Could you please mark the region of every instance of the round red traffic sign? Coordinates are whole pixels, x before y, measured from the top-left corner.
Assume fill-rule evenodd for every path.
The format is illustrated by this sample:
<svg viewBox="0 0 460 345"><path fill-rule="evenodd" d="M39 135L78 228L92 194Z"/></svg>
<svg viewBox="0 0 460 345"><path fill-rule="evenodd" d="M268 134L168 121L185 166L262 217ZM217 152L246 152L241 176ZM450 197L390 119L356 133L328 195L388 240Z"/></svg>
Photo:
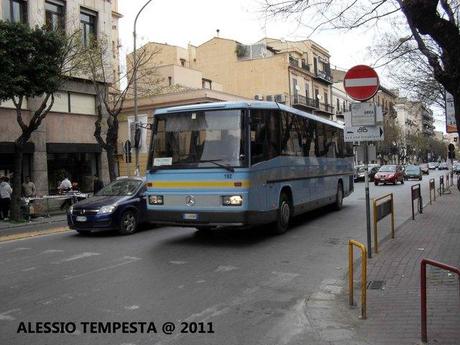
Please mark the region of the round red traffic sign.
<svg viewBox="0 0 460 345"><path fill-rule="evenodd" d="M346 92L349 96L355 100L360 101L365 101L373 97L377 92L379 88L379 79L377 74L375 70L369 66L363 65L357 65L348 70L344 78L344 87Z"/></svg>

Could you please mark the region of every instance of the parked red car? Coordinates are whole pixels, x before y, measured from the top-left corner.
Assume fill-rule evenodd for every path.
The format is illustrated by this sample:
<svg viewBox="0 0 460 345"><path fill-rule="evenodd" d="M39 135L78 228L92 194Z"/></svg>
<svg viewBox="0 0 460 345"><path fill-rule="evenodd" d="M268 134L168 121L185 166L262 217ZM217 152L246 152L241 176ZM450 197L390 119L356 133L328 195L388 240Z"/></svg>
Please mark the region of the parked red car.
<svg viewBox="0 0 460 345"><path fill-rule="evenodd" d="M383 165L375 175L374 178L374 183L376 186L380 184L381 183L385 184L389 183L396 184L397 182L401 182L401 184L404 184L404 175L403 171L402 166L398 165Z"/></svg>

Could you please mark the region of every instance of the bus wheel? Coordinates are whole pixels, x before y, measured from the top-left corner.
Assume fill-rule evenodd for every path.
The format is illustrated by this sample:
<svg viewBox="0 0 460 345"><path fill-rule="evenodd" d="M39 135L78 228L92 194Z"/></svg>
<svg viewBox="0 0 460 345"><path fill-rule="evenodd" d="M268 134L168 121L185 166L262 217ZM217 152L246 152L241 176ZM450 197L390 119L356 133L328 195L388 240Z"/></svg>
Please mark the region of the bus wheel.
<svg viewBox="0 0 460 345"><path fill-rule="evenodd" d="M281 234L286 232L289 226L289 224L291 216L291 207L290 205L288 196L284 193L282 195L281 193L279 207L277 214L277 220L275 224L273 226L273 233L276 234Z"/></svg>
<svg viewBox="0 0 460 345"><path fill-rule="evenodd" d="M341 182L338 182L336 195L336 199L333 205L334 210L338 210L342 209L343 203L343 187Z"/></svg>

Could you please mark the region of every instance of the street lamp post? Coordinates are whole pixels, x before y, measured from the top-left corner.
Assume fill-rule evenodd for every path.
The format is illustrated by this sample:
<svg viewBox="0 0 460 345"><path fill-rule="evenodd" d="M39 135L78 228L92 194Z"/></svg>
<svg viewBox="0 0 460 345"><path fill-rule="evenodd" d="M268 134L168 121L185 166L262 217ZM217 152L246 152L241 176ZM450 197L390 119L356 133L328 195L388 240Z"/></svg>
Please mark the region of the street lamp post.
<svg viewBox="0 0 460 345"><path fill-rule="evenodd" d="M137 131L138 121L138 116L137 93L137 71L136 48L136 27L138 18L141 13L144 9L152 0L148 0L142 7L138 12L135 18L134 24L133 35L133 41L134 45L133 54L133 78L134 100L134 116L135 128ZM135 155L136 175L139 175L140 172L139 167L139 148L137 144L135 147Z"/></svg>

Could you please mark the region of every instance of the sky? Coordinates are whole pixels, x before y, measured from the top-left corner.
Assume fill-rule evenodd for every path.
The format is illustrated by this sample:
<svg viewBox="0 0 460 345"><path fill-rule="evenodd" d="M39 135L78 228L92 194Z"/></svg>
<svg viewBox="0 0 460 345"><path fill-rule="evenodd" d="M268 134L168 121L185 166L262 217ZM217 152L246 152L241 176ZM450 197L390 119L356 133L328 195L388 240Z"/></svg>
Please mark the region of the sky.
<svg viewBox="0 0 460 345"><path fill-rule="evenodd" d="M150 41L185 47L190 44L197 46L216 36L216 29L220 30L219 37L231 39L250 45L264 37L280 38L288 40L299 40L310 38L328 50L331 56L331 67L346 70L358 64L373 64L374 60L367 51L381 34L382 27L345 32L331 31L325 31L315 32L312 36L308 36L310 32L307 28L300 26L293 20L284 20L267 18L262 10L262 0L161 0L154 0L142 11L137 22L137 48ZM119 0L119 12L124 16L119 22L119 34L122 47L120 53L122 58L133 49L133 30L134 20L137 13L147 0ZM384 87L393 88L386 75L392 71L383 69L376 69ZM445 123L441 118L436 117L435 129L444 131Z"/></svg>

